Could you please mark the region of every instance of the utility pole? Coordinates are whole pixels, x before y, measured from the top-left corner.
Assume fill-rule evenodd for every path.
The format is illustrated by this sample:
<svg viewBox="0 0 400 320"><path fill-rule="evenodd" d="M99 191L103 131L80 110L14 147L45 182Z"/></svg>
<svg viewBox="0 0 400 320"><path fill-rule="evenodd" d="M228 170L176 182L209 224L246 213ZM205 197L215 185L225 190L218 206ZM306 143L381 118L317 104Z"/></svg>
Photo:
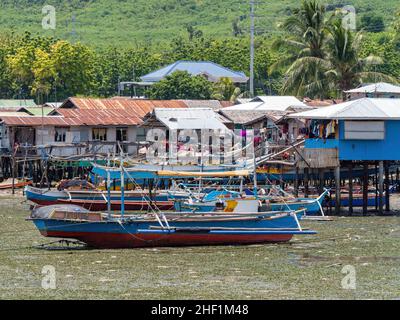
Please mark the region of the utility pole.
<svg viewBox="0 0 400 320"><path fill-rule="evenodd" d="M254 46L255 23L255 2L254 0L250 0L250 21L251 19L250 28L250 93L251 97L254 97L254 57L255 53Z"/></svg>

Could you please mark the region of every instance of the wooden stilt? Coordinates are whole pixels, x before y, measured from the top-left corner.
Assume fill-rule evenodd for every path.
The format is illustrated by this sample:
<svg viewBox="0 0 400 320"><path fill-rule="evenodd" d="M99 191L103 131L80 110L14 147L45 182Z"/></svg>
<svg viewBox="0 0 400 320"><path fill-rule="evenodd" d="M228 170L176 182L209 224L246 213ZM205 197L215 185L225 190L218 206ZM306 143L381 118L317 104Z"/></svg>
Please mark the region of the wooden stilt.
<svg viewBox="0 0 400 320"><path fill-rule="evenodd" d="M383 215L383 202L384 184L384 163L383 161L379 161L379 177L378 175L379 184L378 182L379 188L378 192L379 198L377 199L379 202L379 209L378 213L379 215Z"/></svg>
<svg viewBox="0 0 400 320"><path fill-rule="evenodd" d="M324 184L324 169L319 169L319 181L318 190L319 194L322 194L324 190L325 185Z"/></svg>
<svg viewBox="0 0 400 320"><path fill-rule="evenodd" d="M385 194L386 206L385 210L386 212L390 212L390 198L389 174L389 161L385 161L384 165L385 177Z"/></svg>
<svg viewBox="0 0 400 320"><path fill-rule="evenodd" d="M335 214L338 215L340 214L341 200L341 196L340 192L341 188L340 179L340 165L335 168Z"/></svg>
<svg viewBox="0 0 400 320"><path fill-rule="evenodd" d="M380 187L380 171L379 173L380 167L380 161L379 164L375 164L375 173L374 177L375 191L375 210L378 211L379 207L379 200L377 199L380 199L379 193ZM379 166L379 170L378 168Z"/></svg>
<svg viewBox="0 0 400 320"><path fill-rule="evenodd" d="M296 166L295 171L294 188L294 196L297 197L298 197L299 191L299 169L297 165Z"/></svg>
<svg viewBox="0 0 400 320"><path fill-rule="evenodd" d="M349 166L349 214L350 216L353 215L353 163L350 163Z"/></svg>
<svg viewBox="0 0 400 320"><path fill-rule="evenodd" d="M363 215L367 215L368 209L368 166L365 162L363 165Z"/></svg>
<svg viewBox="0 0 400 320"><path fill-rule="evenodd" d="M308 198L309 196L309 168L305 168L304 171L304 194L305 198Z"/></svg>

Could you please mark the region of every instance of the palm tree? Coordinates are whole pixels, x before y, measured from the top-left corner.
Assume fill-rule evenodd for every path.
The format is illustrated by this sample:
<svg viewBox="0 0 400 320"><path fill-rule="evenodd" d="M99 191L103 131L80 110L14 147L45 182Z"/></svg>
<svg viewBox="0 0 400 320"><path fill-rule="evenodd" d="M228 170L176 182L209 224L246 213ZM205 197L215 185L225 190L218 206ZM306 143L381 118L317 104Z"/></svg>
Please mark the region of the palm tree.
<svg viewBox="0 0 400 320"><path fill-rule="evenodd" d="M283 25L286 31L290 31L294 35L293 39L283 40L276 44L277 48L285 46L289 53L288 57L272 67L289 65L286 75L282 91L299 96L306 96L322 98L333 95L339 90L342 92L352 88L366 81L386 80L392 82L397 82L395 78L373 71L373 67L383 62L381 58L374 56L360 58L360 47L362 39L362 32L354 33L343 25L340 15L335 13L328 18L325 17L325 7L318 4L315 0L303 1L301 8L294 12L294 16L288 18Z"/></svg>
<svg viewBox="0 0 400 320"><path fill-rule="evenodd" d="M372 70L384 61L379 57L371 55L365 58L360 57L362 34L361 32L355 33L349 29L344 27L340 18L337 18L332 21L327 29L328 33L326 48L327 52L325 59L316 59L315 64L320 68L320 72L323 73L323 77L317 81L311 82L305 85L305 91L312 91L321 87L328 88L330 92L334 92L338 90L343 93L345 91L355 87L364 82L373 82L385 80L391 82L398 82L392 77Z"/></svg>
<svg viewBox="0 0 400 320"><path fill-rule="evenodd" d="M304 89L307 82L318 83L322 76L319 71L318 63L325 58L326 28L327 21L325 7L314 0L303 0L299 9L294 10L293 15L287 18L281 27L287 32L290 33L291 37L278 39L273 45L274 49L284 49L288 52L288 56L282 59L272 66L272 72L281 67L291 65L286 73L286 78L283 87L283 91L287 93L289 92L298 95L308 94L315 95L319 90L312 92L305 92Z"/></svg>
<svg viewBox="0 0 400 320"><path fill-rule="evenodd" d="M240 97L241 93L241 92L240 88L235 86L233 82L230 78L222 77L214 86L214 91L211 98L216 99L222 101L229 101L233 102Z"/></svg>

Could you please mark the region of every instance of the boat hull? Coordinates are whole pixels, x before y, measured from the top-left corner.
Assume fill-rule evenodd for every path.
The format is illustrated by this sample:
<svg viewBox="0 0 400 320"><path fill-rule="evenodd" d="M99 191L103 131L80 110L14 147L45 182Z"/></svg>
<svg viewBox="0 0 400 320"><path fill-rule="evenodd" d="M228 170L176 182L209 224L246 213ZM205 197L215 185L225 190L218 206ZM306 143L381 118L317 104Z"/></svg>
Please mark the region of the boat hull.
<svg viewBox="0 0 400 320"><path fill-rule="evenodd" d="M218 245L240 245L266 243L272 243L287 242L292 239L293 234L262 234L258 235L246 234L241 235L231 234L204 234L188 233L156 234L136 233L135 235L116 233L68 232L52 231L44 231L40 233L46 237L71 238L76 239L85 243L91 247L102 249L132 248L155 247L201 246Z"/></svg>
<svg viewBox="0 0 400 320"><path fill-rule="evenodd" d="M107 210L107 192L97 191L72 191L68 192L55 190L46 190L29 187L26 187L25 191L26 199L42 206L61 204L71 204L83 206L85 208L92 211L102 211ZM138 192L130 191L125 191L125 210L144 210L149 209L148 202L143 200L143 196ZM161 194L154 196L154 201L160 210L171 210L173 207L173 203L168 200L168 195ZM116 211L121 210L121 193L113 191L111 194L111 198L112 204L111 209Z"/></svg>
<svg viewBox="0 0 400 320"><path fill-rule="evenodd" d="M256 217L249 218L235 217L226 219L220 217L204 218L205 217L176 220L171 219L169 223L170 229L162 229L156 221L150 220L136 220L128 222L114 221L94 221L47 219L36 218L32 220L42 235L48 237L76 239L85 243L92 247L104 249L113 248L128 248L174 246L223 245L235 245L290 241L295 234L302 234L307 233L299 230L295 219L289 213L262 218Z"/></svg>
<svg viewBox="0 0 400 320"><path fill-rule="evenodd" d="M163 211L172 210L174 207L174 203L171 201L157 201L152 203L143 201L125 201L124 206L125 210L129 211L133 211L148 210L156 208ZM108 204L106 201L96 200L66 200L68 199L61 200L61 199L57 201L57 204L64 204L77 205L91 211L104 211L108 210ZM121 211L121 201L117 201L113 200L115 201L111 201L111 211Z"/></svg>

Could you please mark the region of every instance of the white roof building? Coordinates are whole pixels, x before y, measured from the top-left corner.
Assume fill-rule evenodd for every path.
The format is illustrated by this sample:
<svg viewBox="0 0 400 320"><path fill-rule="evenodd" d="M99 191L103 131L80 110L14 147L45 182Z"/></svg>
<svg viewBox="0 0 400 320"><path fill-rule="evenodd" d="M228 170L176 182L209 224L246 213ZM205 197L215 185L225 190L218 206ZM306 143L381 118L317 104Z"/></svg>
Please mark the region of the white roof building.
<svg viewBox="0 0 400 320"><path fill-rule="evenodd" d="M309 110L313 108L311 108L299 100L295 97L291 96L259 96L249 101L251 102L241 104L226 108L223 109L227 111L233 110L246 111L287 111L290 109L298 110L299 109Z"/></svg>
<svg viewBox="0 0 400 320"><path fill-rule="evenodd" d="M169 108L171 109L155 108L153 112L145 117L144 126L149 126L150 122L156 120L171 130L198 130L196 129L229 130L222 122L222 117L210 108Z"/></svg>
<svg viewBox="0 0 400 320"><path fill-rule="evenodd" d="M340 104L299 113L295 113L288 116L289 118L324 120L400 120L400 99L380 98L363 98L357 100L345 102Z"/></svg>
<svg viewBox="0 0 400 320"><path fill-rule="evenodd" d="M361 87L346 91L345 92L351 99L355 99L364 97L377 98L400 98L400 86L393 85L388 83L380 82L381 83L370 84L362 86Z"/></svg>

